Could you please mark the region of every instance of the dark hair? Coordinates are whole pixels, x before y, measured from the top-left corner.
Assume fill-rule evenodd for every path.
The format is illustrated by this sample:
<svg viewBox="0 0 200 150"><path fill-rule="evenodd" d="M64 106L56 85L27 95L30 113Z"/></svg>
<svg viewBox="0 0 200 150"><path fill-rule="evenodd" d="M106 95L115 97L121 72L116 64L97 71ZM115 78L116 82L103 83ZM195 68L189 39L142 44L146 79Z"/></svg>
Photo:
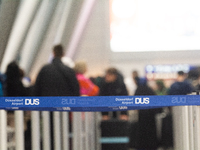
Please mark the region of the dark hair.
<svg viewBox="0 0 200 150"><path fill-rule="evenodd" d="M139 71L135 70L131 72L133 73L132 74L136 76L138 76L138 72Z"/></svg>
<svg viewBox="0 0 200 150"><path fill-rule="evenodd" d="M54 54L54 57L60 57L60 59L63 55L64 54L62 45L58 45L54 46L53 50Z"/></svg>
<svg viewBox="0 0 200 150"><path fill-rule="evenodd" d="M183 76L185 73L182 71L178 71L178 73L177 74L181 76Z"/></svg>
<svg viewBox="0 0 200 150"><path fill-rule="evenodd" d="M106 74L118 75L118 70L115 68L110 68L106 70Z"/></svg>
<svg viewBox="0 0 200 150"><path fill-rule="evenodd" d="M10 63L9 63L7 67L6 73L7 79L10 79L8 80L13 79L20 79L21 74L20 76L20 70L18 64L14 61Z"/></svg>

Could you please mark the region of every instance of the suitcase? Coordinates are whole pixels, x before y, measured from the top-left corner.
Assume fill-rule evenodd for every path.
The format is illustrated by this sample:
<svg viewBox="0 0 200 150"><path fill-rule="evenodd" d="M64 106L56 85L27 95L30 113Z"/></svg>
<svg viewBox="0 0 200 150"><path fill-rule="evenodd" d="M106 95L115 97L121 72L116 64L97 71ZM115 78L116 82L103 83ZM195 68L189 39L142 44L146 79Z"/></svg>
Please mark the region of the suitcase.
<svg viewBox="0 0 200 150"><path fill-rule="evenodd" d="M101 128L101 139L100 139L102 150L128 150L129 144L129 123L127 121L119 120L115 119L117 120L112 119L114 120L102 121L100 126Z"/></svg>

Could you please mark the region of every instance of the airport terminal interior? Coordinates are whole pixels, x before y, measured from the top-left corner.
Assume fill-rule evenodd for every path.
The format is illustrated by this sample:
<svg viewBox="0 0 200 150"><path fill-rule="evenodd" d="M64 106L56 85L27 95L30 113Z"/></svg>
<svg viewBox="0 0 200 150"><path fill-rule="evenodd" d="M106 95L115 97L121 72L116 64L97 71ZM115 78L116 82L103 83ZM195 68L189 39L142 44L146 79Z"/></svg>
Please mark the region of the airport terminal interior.
<svg viewBox="0 0 200 150"><path fill-rule="evenodd" d="M7 96L5 90L7 86L7 70L10 63L16 62L22 74L21 80L23 87L29 89L35 86L39 73L44 65L53 63L55 55L52 49L61 44L64 54L61 60L63 64L75 72L78 81L76 66L82 62L85 66L85 71L81 75L97 88L97 93L93 95L85 94L79 94L83 96L120 96L116 93L127 96L146 95L164 96L169 95L199 95L200 84L200 17L199 0L0 0L0 95L3 97ZM72 112L69 107L62 111L25 111L19 110L15 111L0 109L0 150L200 150L200 107L196 105L190 106L180 106L126 110L126 107L120 107L123 111L102 112L98 111ZM192 88L188 92L176 94L172 85L177 82L183 82ZM117 78L121 82L110 87L106 86L107 78L110 74ZM171 100L178 105L185 102L184 97L176 96ZM147 91L143 89L139 90L144 85ZM122 89L116 88L124 84ZM126 91L120 94L119 90ZM163 91L159 91L161 86Z"/></svg>

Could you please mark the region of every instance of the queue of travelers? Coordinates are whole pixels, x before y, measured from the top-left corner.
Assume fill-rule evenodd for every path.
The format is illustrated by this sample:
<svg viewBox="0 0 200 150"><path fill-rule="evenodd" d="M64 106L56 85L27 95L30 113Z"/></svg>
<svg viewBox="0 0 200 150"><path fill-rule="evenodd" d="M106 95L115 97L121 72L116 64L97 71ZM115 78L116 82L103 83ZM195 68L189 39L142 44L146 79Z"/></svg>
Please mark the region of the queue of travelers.
<svg viewBox="0 0 200 150"><path fill-rule="evenodd" d="M75 64L72 68L66 65L62 62L62 58L64 55L64 53L62 45L56 45L53 49L53 53L54 57L51 63L43 66L39 72L34 85L28 88L23 85L22 80L24 73L22 69L18 65L16 61L11 62L7 67L5 75L0 74L0 86L2 93L0 92L1 96L69 96L124 96L129 95L128 90L124 81L124 77L117 68L112 67L108 68L105 72L105 76L101 77L93 78L88 78L84 75L87 71L87 65L85 61L81 61L75 62ZM199 83L194 87L191 82L187 80L186 74L182 71L178 72L177 80L167 89L164 84L162 80L156 81L157 89L158 90L154 90L148 85L148 81L144 78L139 77L138 73L134 70L132 76L134 82L136 86L136 90L134 91L134 95L185 95L190 93L195 90L199 90ZM162 109L149 109L145 110L137 110L138 115L137 128L138 132L136 141L137 141L133 148L146 150L150 149L154 149L158 148L160 143L156 135L156 126L155 115L162 112ZM128 121L130 118L128 111L122 111L120 112L102 112L102 120L118 119ZM53 143L53 123L51 122L51 129L52 150L54 146ZM30 144L25 147L30 150L31 148ZM8 111L8 114L13 114L13 111ZM25 143L31 143L31 142L27 140ZM26 133L30 138L30 133ZM53 117L51 112L51 120L53 120L52 117ZM30 115L30 111L26 113ZM30 124L30 120L26 122ZM30 125L26 130L30 129ZM169 146L173 147L173 143ZM197 78L200 77L198 73Z"/></svg>

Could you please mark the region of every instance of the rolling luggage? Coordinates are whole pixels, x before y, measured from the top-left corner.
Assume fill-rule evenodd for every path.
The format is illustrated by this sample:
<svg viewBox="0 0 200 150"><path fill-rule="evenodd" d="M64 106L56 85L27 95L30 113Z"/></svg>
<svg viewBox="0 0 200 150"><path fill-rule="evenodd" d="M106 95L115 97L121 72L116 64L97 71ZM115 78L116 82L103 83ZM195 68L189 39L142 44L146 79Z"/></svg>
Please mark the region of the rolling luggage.
<svg viewBox="0 0 200 150"><path fill-rule="evenodd" d="M129 142L129 123L127 121L119 120L115 119L117 120L112 119L114 120L102 121L101 124L101 141L100 139L102 150L128 150Z"/></svg>

